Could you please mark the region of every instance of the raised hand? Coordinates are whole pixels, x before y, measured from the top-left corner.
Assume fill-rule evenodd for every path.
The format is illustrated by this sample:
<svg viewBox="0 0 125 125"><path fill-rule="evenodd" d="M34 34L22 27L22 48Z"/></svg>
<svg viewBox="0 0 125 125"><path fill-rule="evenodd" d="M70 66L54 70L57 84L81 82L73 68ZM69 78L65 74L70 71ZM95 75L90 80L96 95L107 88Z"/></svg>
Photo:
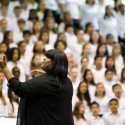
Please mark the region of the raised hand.
<svg viewBox="0 0 125 125"><path fill-rule="evenodd" d="M5 54L0 54L0 68L2 69L6 67L6 58Z"/></svg>

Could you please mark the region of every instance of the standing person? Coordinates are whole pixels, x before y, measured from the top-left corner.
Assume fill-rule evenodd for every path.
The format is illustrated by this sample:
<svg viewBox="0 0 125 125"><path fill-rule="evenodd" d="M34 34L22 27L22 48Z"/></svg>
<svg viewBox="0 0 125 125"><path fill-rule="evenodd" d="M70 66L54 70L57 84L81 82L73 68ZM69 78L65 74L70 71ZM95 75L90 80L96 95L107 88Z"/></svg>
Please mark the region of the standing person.
<svg viewBox="0 0 125 125"><path fill-rule="evenodd" d="M19 108L19 113L17 121L17 125L46 125L74 125L73 121L72 110L72 106L71 102L72 98L73 90L71 81L67 78L68 72L68 62L66 56L63 52L56 50L50 50L46 52L46 57L41 65L41 67L45 72L46 70L46 74L36 77L35 78L23 83L16 79L6 66L6 63L3 58L3 55L0 55L0 67L4 73L9 82L8 86L11 89L20 97L26 100L19 105L21 106L25 106Z"/></svg>

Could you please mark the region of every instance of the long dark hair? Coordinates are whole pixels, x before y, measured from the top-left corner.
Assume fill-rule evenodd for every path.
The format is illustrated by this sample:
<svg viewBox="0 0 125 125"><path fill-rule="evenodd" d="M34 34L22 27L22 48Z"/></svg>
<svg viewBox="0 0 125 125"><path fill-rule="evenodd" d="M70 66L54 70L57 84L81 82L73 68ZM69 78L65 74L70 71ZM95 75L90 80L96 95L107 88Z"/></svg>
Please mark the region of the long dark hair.
<svg viewBox="0 0 125 125"><path fill-rule="evenodd" d="M112 68L109 68L107 64L107 62L110 58L113 59L114 63L115 61L115 60L113 56L108 56L106 59L105 66L107 69L111 69L116 75L117 71L116 73L115 62Z"/></svg>
<svg viewBox="0 0 125 125"><path fill-rule="evenodd" d="M89 69L86 69L84 73L83 78L86 83L88 83L88 82L86 78L88 72L92 72L91 73L93 72ZM94 78L93 77L91 81L90 84L95 86ZM91 75L93 76L93 74Z"/></svg>
<svg viewBox="0 0 125 125"><path fill-rule="evenodd" d="M56 77L58 84L59 82L60 89L61 89L63 88L63 84L62 84L65 79L67 78L68 72L68 61L66 56L65 53L56 49L50 49L52 50L48 50L46 54L46 58L47 57L52 60L52 64L50 66L47 70L47 74L50 75L54 75L52 76Z"/></svg>
<svg viewBox="0 0 125 125"><path fill-rule="evenodd" d="M82 100L80 89L82 83L85 83L87 86L87 88L88 88L88 86L87 83L84 81L80 82L80 83L77 90L77 96L81 102ZM91 103L90 102L90 98L89 91L87 90L85 94L85 99L87 102L87 103L89 107Z"/></svg>
<svg viewBox="0 0 125 125"><path fill-rule="evenodd" d="M108 56L108 51L105 43L100 43L98 47L96 52L96 56L101 56L99 51L100 47L104 45L106 48L106 53L105 51L104 56Z"/></svg>

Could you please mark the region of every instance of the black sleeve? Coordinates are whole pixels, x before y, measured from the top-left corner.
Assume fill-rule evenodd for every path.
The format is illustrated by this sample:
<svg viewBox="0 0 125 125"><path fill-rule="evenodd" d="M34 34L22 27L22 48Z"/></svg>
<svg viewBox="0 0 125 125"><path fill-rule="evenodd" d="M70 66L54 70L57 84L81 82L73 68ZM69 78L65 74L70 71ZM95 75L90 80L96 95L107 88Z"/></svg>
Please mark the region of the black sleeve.
<svg viewBox="0 0 125 125"><path fill-rule="evenodd" d="M14 78L9 79L9 80L8 83L9 81L8 87L15 92L15 94L22 98L30 98L38 96L44 95L50 92L51 92L51 84L45 76L44 74L43 76L39 76L33 79L29 80L26 82L21 82L14 77Z"/></svg>

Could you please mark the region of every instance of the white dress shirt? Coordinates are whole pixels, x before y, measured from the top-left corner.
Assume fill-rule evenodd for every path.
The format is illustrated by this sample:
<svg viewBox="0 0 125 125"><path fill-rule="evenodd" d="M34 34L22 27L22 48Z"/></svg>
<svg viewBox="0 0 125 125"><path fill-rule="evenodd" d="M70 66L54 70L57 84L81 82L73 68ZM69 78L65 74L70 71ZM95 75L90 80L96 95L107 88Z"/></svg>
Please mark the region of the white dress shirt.
<svg viewBox="0 0 125 125"><path fill-rule="evenodd" d="M74 125L88 125L88 122L83 119L82 118L78 120L75 116L73 117L74 121Z"/></svg>

